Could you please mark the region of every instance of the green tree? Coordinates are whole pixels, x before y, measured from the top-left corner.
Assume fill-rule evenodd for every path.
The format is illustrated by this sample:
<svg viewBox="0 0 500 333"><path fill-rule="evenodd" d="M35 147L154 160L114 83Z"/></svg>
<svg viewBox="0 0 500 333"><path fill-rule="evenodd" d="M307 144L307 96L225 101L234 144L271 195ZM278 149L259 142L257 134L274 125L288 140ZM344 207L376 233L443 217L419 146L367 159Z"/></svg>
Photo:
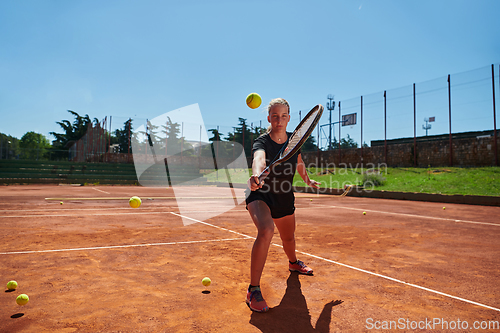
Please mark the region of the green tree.
<svg viewBox="0 0 500 333"><path fill-rule="evenodd" d="M17 158L17 157L19 153L19 139L16 138L12 136L1 133L0 134L0 158L3 159L10 159Z"/></svg>
<svg viewBox="0 0 500 333"><path fill-rule="evenodd" d="M251 146L252 142L251 141L256 139L256 136L252 136L252 130L246 123L246 119L242 118L238 118L239 120L239 126L235 127L234 134L229 133L227 140L230 141L234 141L239 143L244 146L246 156L250 156L251 152Z"/></svg>
<svg viewBox="0 0 500 333"><path fill-rule="evenodd" d="M340 145L342 149L353 148L357 148L358 146L357 142L356 142L351 138L349 134L347 134L347 138L342 138L340 141Z"/></svg>
<svg viewBox="0 0 500 333"><path fill-rule="evenodd" d="M315 143L315 139L313 136L309 136L305 143L303 145L301 149L301 151L306 152L317 151L317 146Z"/></svg>
<svg viewBox="0 0 500 333"><path fill-rule="evenodd" d="M131 146L132 126L132 119L128 119L124 124L124 125L123 129L119 130L120 129L115 130L116 143L119 145L119 153L128 153L132 151Z"/></svg>
<svg viewBox="0 0 500 333"><path fill-rule="evenodd" d="M178 123L172 121L170 117L167 117L166 125L162 125L163 130L162 133L166 135L163 138L155 137L157 141L158 147L163 150L165 149L165 140L166 142L166 154L169 156L176 155L180 155L182 150L182 156L192 156L196 155L191 144L185 141L185 137L181 137L181 129L182 125Z"/></svg>
<svg viewBox="0 0 500 333"><path fill-rule="evenodd" d="M52 148L54 155L57 159L66 158L68 157L68 152L73 143L77 141L85 135L87 131L89 126L92 122L88 114L82 117L78 113L71 110L68 110L69 113L73 115L75 119L72 124L69 120L63 120L60 122L55 122L63 128L64 133L49 132L56 138L52 143Z"/></svg>
<svg viewBox="0 0 500 333"><path fill-rule="evenodd" d="M84 136L87 131L88 127L92 122L88 114L83 117L78 114L78 113L71 110L68 110L69 113L73 115L75 119L72 124L69 120L63 120L60 122L55 122L61 126L65 133L61 133L49 132L57 139L53 141L53 147L56 149L69 149L68 143L79 140L80 138ZM96 121L96 119L93 120Z"/></svg>
<svg viewBox="0 0 500 333"><path fill-rule="evenodd" d="M48 157L49 150L51 147L49 140L42 134L31 131L24 134L19 143L19 147L22 148L21 154L21 158L34 160L45 159Z"/></svg>

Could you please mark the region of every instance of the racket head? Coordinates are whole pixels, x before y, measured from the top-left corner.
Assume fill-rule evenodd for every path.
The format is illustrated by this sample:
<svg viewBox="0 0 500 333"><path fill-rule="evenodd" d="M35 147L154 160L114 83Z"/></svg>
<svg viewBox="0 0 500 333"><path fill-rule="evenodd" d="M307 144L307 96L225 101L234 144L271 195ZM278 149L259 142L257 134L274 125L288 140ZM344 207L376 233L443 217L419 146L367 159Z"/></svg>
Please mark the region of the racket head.
<svg viewBox="0 0 500 333"><path fill-rule="evenodd" d="M276 162L280 163L286 160L295 154L302 146L308 138L316 126L320 119L322 115L324 108L322 105L318 104L308 112L308 113L301 121L292 134L288 139L284 148L279 154L279 158Z"/></svg>
<svg viewBox="0 0 500 333"><path fill-rule="evenodd" d="M285 143L285 144L272 163L264 169L258 177L260 182L266 178L272 167L285 161L292 157L301 147L305 142L312 132L321 118L324 108L321 104L318 104L308 112Z"/></svg>

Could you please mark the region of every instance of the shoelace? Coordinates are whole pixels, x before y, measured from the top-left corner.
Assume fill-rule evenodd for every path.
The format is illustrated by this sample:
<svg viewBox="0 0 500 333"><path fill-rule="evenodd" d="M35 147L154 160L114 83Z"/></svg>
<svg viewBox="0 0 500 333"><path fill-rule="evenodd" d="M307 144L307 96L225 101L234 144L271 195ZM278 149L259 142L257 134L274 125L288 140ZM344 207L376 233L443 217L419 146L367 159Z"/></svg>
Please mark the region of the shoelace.
<svg viewBox="0 0 500 333"><path fill-rule="evenodd" d="M260 290L255 290L251 293L250 300L253 298L255 298L257 301L258 302L264 301L264 298L263 300L262 294Z"/></svg>

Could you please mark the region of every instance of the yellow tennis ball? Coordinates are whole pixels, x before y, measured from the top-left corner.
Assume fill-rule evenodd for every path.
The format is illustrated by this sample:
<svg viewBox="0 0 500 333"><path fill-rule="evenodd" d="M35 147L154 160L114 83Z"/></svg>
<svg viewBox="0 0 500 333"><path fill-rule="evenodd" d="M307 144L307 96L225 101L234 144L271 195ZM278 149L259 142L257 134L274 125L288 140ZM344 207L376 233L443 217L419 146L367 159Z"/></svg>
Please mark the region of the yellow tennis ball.
<svg viewBox="0 0 500 333"><path fill-rule="evenodd" d="M202 279L202 284L205 286L209 286L211 283L211 279L207 277L206 277Z"/></svg>
<svg viewBox="0 0 500 333"><path fill-rule="evenodd" d="M366 212L363 212L363 215L366 215Z"/></svg>
<svg viewBox="0 0 500 333"><path fill-rule="evenodd" d="M19 295L16 299L16 302L17 304L23 306L21 305L26 305L28 303L29 299L28 295L24 294Z"/></svg>
<svg viewBox="0 0 500 333"><path fill-rule="evenodd" d="M443 207L443 210L447 209L445 208L447 207Z"/></svg>
<svg viewBox="0 0 500 333"><path fill-rule="evenodd" d="M141 206L142 202L140 198L136 196L134 196L129 199L129 205L133 208L137 208Z"/></svg>
<svg viewBox="0 0 500 333"><path fill-rule="evenodd" d="M247 96L246 101L247 105L251 108L254 109L258 108L261 104L262 100L259 94L255 93L252 93Z"/></svg>
<svg viewBox="0 0 500 333"><path fill-rule="evenodd" d="M60 204L63 205L63 202L61 200Z"/></svg>
<svg viewBox="0 0 500 333"><path fill-rule="evenodd" d="M16 281L12 280L7 283L7 289L10 290L14 290L18 287L18 283Z"/></svg>

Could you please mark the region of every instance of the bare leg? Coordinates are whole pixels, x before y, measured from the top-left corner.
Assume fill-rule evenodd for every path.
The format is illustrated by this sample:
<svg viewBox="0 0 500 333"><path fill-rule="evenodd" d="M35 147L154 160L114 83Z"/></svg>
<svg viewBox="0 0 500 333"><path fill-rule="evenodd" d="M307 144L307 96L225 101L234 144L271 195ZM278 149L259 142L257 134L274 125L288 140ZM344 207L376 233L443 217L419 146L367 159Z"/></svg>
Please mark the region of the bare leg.
<svg viewBox="0 0 500 333"><path fill-rule="evenodd" d="M247 205L248 209L253 221L257 228L258 233L252 249L251 262L251 280L250 284L254 286L260 285L260 280L267 257L270 244L274 234L274 224L269 207L261 200L256 200Z"/></svg>
<svg viewBox="0 0 500 333"><path fill-rule="evenodd" d="M296 253L295 234L295 226L296 228L295 219L295 213L278 219L274 219L274 222L279 231L284 251L288 257L289 261L294 262L297 260Z"/></svg>

